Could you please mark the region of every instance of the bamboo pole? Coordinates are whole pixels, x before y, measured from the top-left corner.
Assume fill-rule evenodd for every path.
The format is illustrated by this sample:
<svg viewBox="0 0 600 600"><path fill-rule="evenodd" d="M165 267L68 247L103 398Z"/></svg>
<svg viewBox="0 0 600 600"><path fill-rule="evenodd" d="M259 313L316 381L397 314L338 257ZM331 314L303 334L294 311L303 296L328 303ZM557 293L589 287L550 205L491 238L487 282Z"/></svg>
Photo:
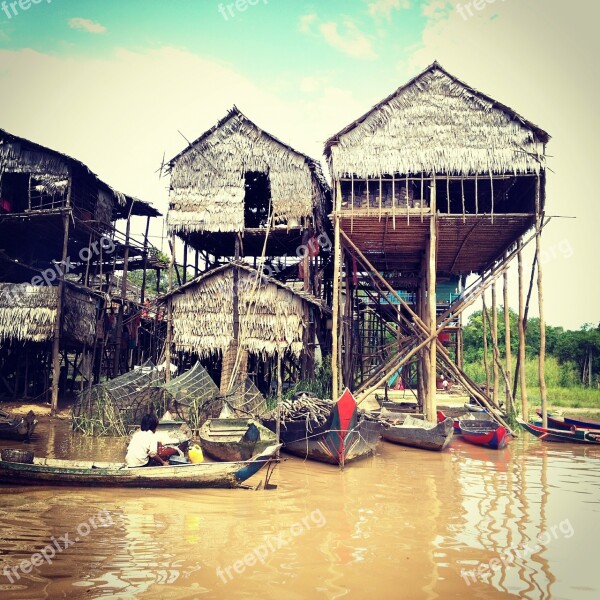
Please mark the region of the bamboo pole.
<svg viewBox="0 0 600 600"><path fill-rule="evenodd" d="M167 306L167 314L165 350L165 365L166 367L165 378L168 383L171 377L171 372L170 368L171 364L172 327L172 302L173 280L173 269L175 261L175 236L172 234L170 242L171 252L168 274L168 282L169 294Z"/></svg>
<svg viewBox="0 0 600 600"><path fill-rule="evenodd" d="M489 394L490 388L490 374L488 358L488 349L487 326L487 311L486 307L485 292L482 296L482 317L483 339L483 357L485 373L486 383L486 394Z"/></svg>
<svg viewBox="0 0 600 600"><path fill-rule="evenodd" d="M340 283L339 279L340 275L341 252L340 229L340 216L341 188L339 180L336 182L335 193L334 230L334 262L333 285L332 313L332 355L331 359L332 369L332 396L335 400L339 395L338 349L339 343L339 319ZM367 203L368 201L368 186L367 188Z"/></svg>
<svg viewBox="0 0 600 600"><path fill-rule="evenodd" d="M542 265L540 260L541 252L541 224L542 220L541 195L541 181L539 175L536 181L536 254L538 266L537 271L538 304L539 308L540 330L539 374L540 391L543 427L547 428L548 423L547 410L547 393L545 377L546 330L545 323L543 292L543 282Z"/></svg>
<svg viewBox="0 0 600 600"><path fill-rule="evenodd" d="M148 244L148 240L150 221L151 217L147 215L147 218L144 236L143 251L144 260L143 265L142 283L140 301L141 304L144 304L145 299L145 295L147 275Z"/></svg>
<svg viewBox="0 0 600 600"><path fill-rule="evenodd" d="M497 337L493 339L493 351L494 365L501 373L506 387L509 391L509 398L507 404L508 407L512 404L512 397L510 394L510 382L507 373L502 364L500 359L500 355L498 342ZM495 402L495 404L499 407L499 402ZM487 316L489 322L489 313Z"/></svg>
<svg viewBox="0 0 600 600"><path fill-rule="evenodd" d="M496 406L500 407L499 381L498 354L498 314L497 305L496 282L494 282L491 287L492 307L492 323L491 330L493 349L493 354L494 358L493 365L493 400Z"/></svg>
<svg viewBox="0 0 600 600"><path fill-rule="evenodd" d="M51 401L51 414L54 415L58 409L58 400L61 358L60 353L62 313L64 299L65 277L65 266L67 258L71 209L72 178L70 173L69 180L69 186L66 201L66 208L70 210L63 212L63 242L61 258L61 264L58 288L57 289L57 305L56 316L54 326L52 350L52 378ZM15 389L16 391L17 382L15 382Z"/></svg>
<svg viewBox="0 0 600 600"><path fill-rule="evenodd" d="M525 315L524 300L523 275L522 240L519 240L518 265L519 311L518 329L519 333L518 364L518 371L520 383L520 390L522 418L527 422L529 418L529 411L526 380L525 365L525 347L526 343L525 332Z"/></svg>
<svg viewBox="0 0 600 600"><path fill-rule="evenodd" d="M437 238L436 197L436 180L432 180L431 197L430 233L427 247L429 251L428 262L427 283L428 287L427 292L427 298L429 318L430 334L431 340L429 348L429 378L427 400L427 407L424 412L425 418L434 421L436 416L436 383L437 343L436 345L437 333L436 296L436 260Z"/></svg>
<svg viewBox="0 0 600 600"><path fill-rule="evenodd" d="M133 208L136 200L132 200L127 219L126 226L125 244L121 284L121 302L118 309L117 320L115 335L115 347L113 373L116 378L120 373L121 353L121 346L123 327L124 310L126 301L129 249L131 217Z"/></svg>
<svg viewBox="0 0 600 600"><path fill-rule="evenodd" d="M506 270L503 275L503 294L504 314L505 336L505 366L506 372L509 382L506 386L505 397L506 406L508 414L514 413L514 401L510 382L512 375L512 360L511 337L510 316L508 300L508 273Z"/></svg>
<svg viewBox="0 0 600 600"><path fill-rule="evenodd" d="M283 385L282 380L282 362L281 351L279 348L277 351L277 399L276 422L276 432L277 444L280 444L280 434L281 418L282 396L282 389ZM279 459L279 448L277 451L277 459Z"/></svg>

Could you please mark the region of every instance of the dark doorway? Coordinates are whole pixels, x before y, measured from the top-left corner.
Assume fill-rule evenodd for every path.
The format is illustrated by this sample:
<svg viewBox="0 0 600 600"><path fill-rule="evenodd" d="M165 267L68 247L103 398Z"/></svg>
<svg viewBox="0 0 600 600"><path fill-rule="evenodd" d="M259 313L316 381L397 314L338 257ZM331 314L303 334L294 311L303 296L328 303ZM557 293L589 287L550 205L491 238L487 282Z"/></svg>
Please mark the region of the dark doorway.
<svg viewBox="0 0 600 600"><path fill-rule="evenodd" d="M245 189L244 210L245 228L265 228L268 221L271 195L269 177L267 173L252 171L248 171L245 176Z"/></svg>

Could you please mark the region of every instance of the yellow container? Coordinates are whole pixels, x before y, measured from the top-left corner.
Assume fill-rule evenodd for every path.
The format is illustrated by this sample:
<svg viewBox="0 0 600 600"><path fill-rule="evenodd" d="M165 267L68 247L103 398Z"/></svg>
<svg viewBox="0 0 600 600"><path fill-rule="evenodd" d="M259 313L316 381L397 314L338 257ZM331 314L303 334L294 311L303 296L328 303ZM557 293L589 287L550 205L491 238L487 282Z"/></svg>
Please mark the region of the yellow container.
<svg viewBox="0 0 600 600"><path fill-rule="evenodd" d="M189 456L190 462L195 464L202 463L204 460L203 452L199 444L194 444L189 450L188 454Z"/></svg>

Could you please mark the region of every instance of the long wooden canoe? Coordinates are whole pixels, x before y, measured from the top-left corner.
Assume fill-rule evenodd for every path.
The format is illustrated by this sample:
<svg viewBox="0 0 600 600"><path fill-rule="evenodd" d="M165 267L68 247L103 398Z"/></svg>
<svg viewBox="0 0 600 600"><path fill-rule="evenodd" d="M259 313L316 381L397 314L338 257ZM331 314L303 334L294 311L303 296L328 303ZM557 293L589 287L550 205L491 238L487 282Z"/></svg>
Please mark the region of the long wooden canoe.
<svg viewBox="0 0 600 600"><path fill-rule="evenodd" d="M412 417L408 414L402 424L387 421L382 431L382 436L384 440L399 444L423 449L439 451L444 449L449 445L453 435L453 421L449 417L439 423L435 423Z"/></svg>
<svg viewBox="0 0 600 600"><path fill-rule="evenodd" d="M521 427L542 441L551 442L587 444L600 444L600 432L596 430L590 430L573 428L571 431L556 429L544 428L519 420L518 421Z"/></svg>
<svg viewBox="0 0 600 600"><path fill-rule="evenodd" d="M0 460L0 483L70 486L136 487L149 488L230 488L237 487L268 464L275 461L276 453L280 446L276 444L269 447L248 461L228 462L207 462L196 464L191 463L165 466L128 468L122 463L95 462L41 458L34 458L33 464L18 463Z"/></svg>
<svg viewBox="0 0 600 600"><path fill-rule="evenodd" d="M261 452L271 445L277 443L276 435L255 419L243 418L217 418L207 420L199 432L200 443L204 453L213 458L223 461L240 461L247 460L255 454Z"/></svg>

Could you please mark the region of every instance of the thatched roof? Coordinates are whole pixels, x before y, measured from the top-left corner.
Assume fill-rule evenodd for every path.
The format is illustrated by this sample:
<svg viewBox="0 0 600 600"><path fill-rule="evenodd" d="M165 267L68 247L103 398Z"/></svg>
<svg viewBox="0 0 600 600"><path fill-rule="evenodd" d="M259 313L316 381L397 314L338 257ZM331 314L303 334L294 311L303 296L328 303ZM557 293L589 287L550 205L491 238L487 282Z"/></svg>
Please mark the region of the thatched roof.
<svg viewBox="0 0 600 600"><path fill-rule="evenodd" d="M114 206L108 208L114 212L114 218L122 218L127 216L133 203L131 214L156 217L162 214L152 207L149 203L124 194L114 189L96 176L84 163L67 155L43 146L29 140L0 129L0 177L5 173L30 173L43 182L43 186L48 189L59 187L76 171L91 180L93 185L97 186L101 210L106 211L106 201L108 197Z"/></svg>
<svg viewBox="0 0 600 600"><path fill-rule="evenodd" d="M0 343L7 341L30 342L46 342L53 338L57 304L57 287L7 283L0 282ZM63 321L63 334L71 341L92 345L95 332L95 301L91 295L66 285L65 289Z"/></svg>
<svg viewBox="0 0 600 600"><path fill-rule="evenodd" d="M238 291L240 320L239 341L242 348L254 354L272 355L279 350L286 350L298 355L302 353L303 347L302 339L305 322L305 303L325 312L330 310L311 294L297 292L280 282L265 276L259 277L259 272L243 263L229 263L208 272L161 298L162 303L172 295L173 315L173 339L178 349L191 351L203 356L226 351L233 340L233 268L237 267L239 275Z"/></svg>
<svg viewBox="0 0 600 600"><path fill-rule="evenodd" d="M538 172L543 165L544 145L551 139L547 133L506 106L462 82L442 68L438 63L434 63L358 119L327 140L325 150L333 177L355 176L362 178L398 173L402 174L437 173L463 175Z"/></svg>
<svg viewBox="0 0 600 600"><path fill-rule="evenodd" d="M324 206L329 189L318 162L292 148L261 129L234 106L225 117L169 162L171 181L170 207L168 215L169 231L177 233L204 232L240 232L244 230L245 173L250 172L268 173L275 223L292 225L294 220L299 224L307 219L311 220L315 211L325 213Z"/></svg>

